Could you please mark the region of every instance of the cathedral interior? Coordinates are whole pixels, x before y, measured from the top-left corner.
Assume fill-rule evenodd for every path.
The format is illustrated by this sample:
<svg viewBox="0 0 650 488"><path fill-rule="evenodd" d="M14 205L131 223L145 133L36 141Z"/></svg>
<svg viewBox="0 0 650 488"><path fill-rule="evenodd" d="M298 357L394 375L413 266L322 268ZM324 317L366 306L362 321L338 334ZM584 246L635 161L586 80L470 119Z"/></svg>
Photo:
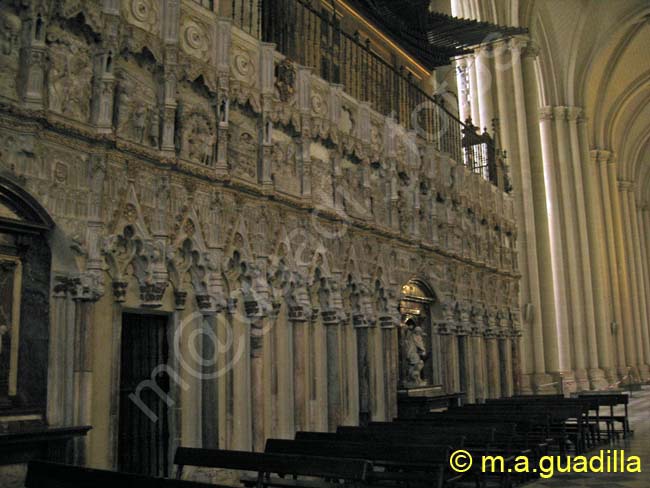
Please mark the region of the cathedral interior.
<svg viewBox="0 0 650 488"><path fill-rule="evenodd" d="M463 475L449 471L449 449L467 448L473 456L490 449L537 459L544 453L579 456L603 447L650 459L650 207L650 3L639 0L0 0L0 488L136 486L178 488L265 486L309 488L348 484L398 488L475 486L650 487L648 474L540 479L539 473L493 476L473 470ZM238 472L260 472L252 482Z"/></svg>

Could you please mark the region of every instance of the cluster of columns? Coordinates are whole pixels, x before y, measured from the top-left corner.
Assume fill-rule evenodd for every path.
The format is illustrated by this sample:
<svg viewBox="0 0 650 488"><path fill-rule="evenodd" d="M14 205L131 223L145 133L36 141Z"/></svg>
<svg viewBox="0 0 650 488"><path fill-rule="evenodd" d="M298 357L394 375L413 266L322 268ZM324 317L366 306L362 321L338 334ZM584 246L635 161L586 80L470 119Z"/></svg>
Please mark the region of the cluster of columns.
<svg viewBox="0 0 650 488"><path fill-rule="evenodd" d="M647 380L650 360L648 278L646 221L643 207L638 208L632 183L618 180L615 155L605 151L590 151L587 136L587 122L581 108L564 106L538 108L538 92L535 65L538 49L531 41L513 40L483 48L457 62L461 117L479 121L482 127L494 126L502 145L508 152L519 226L519 268L522 272L520 304L524 314L523 391L599 389L625 382Z"/></svg>
<svg viewBox="0 0 650 488"><path fill-rule="evenodd" d="M496 138L507 151L514 191L518 224L519 266L522 275L520 305L523 312L522 391L596 389L649 379L650 347L650 276L648 272L648 208L638 203L633 182L621 180L615 153L589 147L586 118L581 107L565 106L539 107L538 74L536 67L537 47L530 39L516 38L490 44L457 61L460 116L464 119L470 118L489 130L494 126ZM470 0L451 2L453 15L481 20L491 20Z"/></svg>
<svg viewBox="0 0 650 488"><path fill-rule="evenodd" d="M569 369L561 350L568 345L563 343L556 327L556 296L554 286L554 277L551 267L552 245L549 227L549 214L539 126L536 77L534 64L537 53L535 46L524 40L515 39L497 43L478 49L474 54L457 61L461 117L479 121L482 127L493 128L498 132L497 137L508 156L518 225L518 266L522 274L520 298L520 308L523 312L522 326L523 330L521 364L522 377L521 392L543 391L557 388L559 376L566 376Z"/></svg>

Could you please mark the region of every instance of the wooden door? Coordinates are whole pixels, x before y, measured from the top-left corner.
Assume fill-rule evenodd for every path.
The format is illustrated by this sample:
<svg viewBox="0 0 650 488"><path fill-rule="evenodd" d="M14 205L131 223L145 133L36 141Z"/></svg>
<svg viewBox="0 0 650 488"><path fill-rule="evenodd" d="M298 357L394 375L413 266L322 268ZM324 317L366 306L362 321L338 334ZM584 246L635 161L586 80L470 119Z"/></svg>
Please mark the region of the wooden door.
<svg viewBox="0 0 650 488"><path fill-rule="evenodd" d="M157 367L167 365L169 352L167 337L167 318L163 316L131 314L123 314L122 328L120 386L119 436L118 445L118 470L149 475L168 476L168 468L169 424L168 426L169 376L164 372L153 376Z"/></svg>

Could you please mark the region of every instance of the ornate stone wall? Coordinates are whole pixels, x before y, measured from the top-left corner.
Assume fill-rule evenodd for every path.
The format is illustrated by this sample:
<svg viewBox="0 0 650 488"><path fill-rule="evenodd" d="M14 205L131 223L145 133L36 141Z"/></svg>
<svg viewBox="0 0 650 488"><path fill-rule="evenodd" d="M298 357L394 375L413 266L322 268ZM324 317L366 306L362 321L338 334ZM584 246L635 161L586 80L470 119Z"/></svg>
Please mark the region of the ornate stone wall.
<svg viewBox="0 0 650 488"><path fill-rule="evenodd" d="M50 355L75 347L80 351L70 370L50 359L49 414L52 423L93 423L90 445L79 448L93 465L111 465L114 461L117 409L112 399L118 388L120 312L125 308L169 313L175 330L194 310L221 334L227 329L244 334L243 360L229 366L229 353L219 360L225 374L213 378L214 393L198 382L180 383L175 392L172 435L175 444L205 444L216 435L220 445L244 448L260 446L265 436L291 435L295 430L358 422L359 394L356 329L370 326L368 364L370 417L378 419L395 415L395 393L390 385L397 366L384 362L399 318L397 308L401 286L416 277L435 289L437 304L431 333L441 334L444 385L451 391L459 389L458 360L476 361L465 384L471 398L511 393L516 358L498 354L497 339L516 352L519 324L516 231L511 197L364 104L349 97L342 87L327 83L194 2L173 0L4 1L0 14L4 26L0 59L0 166L41 202L58 225L53 245L53 294L51 336L73 327L66 340L55 341ZM457 335L470 336L477 358L458 358ZM498 361L507 361L509 391L501 391ZM80 402L87 406L67 415L61 411ZM204 417L212 409L217 420Z"/></svg>

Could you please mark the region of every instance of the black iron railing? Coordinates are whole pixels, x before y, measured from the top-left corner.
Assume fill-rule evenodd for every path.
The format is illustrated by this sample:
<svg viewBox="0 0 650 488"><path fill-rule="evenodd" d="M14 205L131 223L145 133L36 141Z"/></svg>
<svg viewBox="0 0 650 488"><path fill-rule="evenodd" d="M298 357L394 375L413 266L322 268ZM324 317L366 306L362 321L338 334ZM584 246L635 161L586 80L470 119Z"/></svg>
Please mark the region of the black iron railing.
<svg viewBox="0 0 650 488"><path fill-rule="evenodd" d="M496 164L494 147L489 136L477 134L473 126L467 126L445 108L442 98L427 94L419 85L412 73L402 66L384 59L369 39L362 39L358 33L350 33L343 29L341 24L342 14L336 10L336 2L332 1L326 7L321 0L233 0L228 8L230 16L235 24L245 31L277 46L278 51L299 64L313 68L320 77L329 82L342 84L344 91L359 101L369 102L374 110L386 116L392 117L405 128L416 131L419 137L440 151L449 154L454 160L465 164L473 171L496 183Z"/></svg>

